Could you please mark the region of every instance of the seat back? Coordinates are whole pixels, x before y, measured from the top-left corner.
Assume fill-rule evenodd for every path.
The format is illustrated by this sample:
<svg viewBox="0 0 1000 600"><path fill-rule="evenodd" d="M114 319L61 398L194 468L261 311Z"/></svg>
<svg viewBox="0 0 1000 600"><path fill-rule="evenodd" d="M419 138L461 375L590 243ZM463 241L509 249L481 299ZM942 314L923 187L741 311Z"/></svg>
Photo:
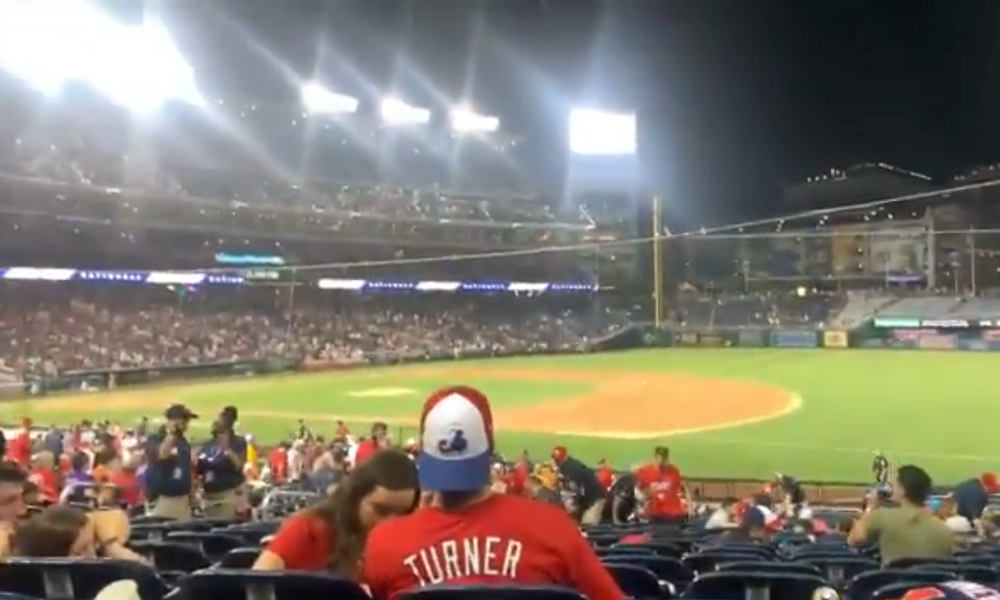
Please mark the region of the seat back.
<svg viewBox="0 0 1000 600"><path fill-rule="evenodd" d="M638 599L647 598L658 598L662 591L658 578L652 571L642 566L631 564L605 562L604 566L618 584L622 591L629 597Z"/></svg>
<svg viewBox="0 0 1000 600"><path fill-rule="evenodd" d="M165 584L153 569L135 562L104 559L56 558L14 558L0 563L0 591L9 592L53 600L72 600L78 598L91 598L109 583L123 579L136 580L142 600L161 600L167 591Z"/></svg>
<svg viewBox="0 0 1000 600"><path fill-rule="evenodd" d="M294 572L276 572L224 569L207 569L189 575L180 580L178 588L180 598L184 600L301 600L309 598L335 598L339 600L370 600L368 594L354 582L343 578L321 574Z"/></svg>
<svg viewBox="0 0 1000 600"><path fill-rule="evenodd" d="M475 585L477 586L430 586L403 593L397 596L397 600L586 600L584 596L575 590L557 586Z"/></svg>
<svg viewBox="0 0 1000 600"><path fill-rule="evenodd" d="M232 550L225 554L220 560L218 564L219 568L242 569L247 569L251 568L259 555L261 551L259 547L240 547Z"/></svg>
<svg viewBox="0 0 1000 600"><path fill-rule="evenodd" d="M956 573L940 570L880 569L861 573L852 578L845 587L845 600L868 600L869 596L878 589L890 584L902 582L935 583L957 579Z"/></svg>
<svg viewBox="0 0 1000 600"><path fill-rule="evenodd" d="M733 598L744 598L748 600L795 600L812 597L818 589L829 587L828 583L820 576L789 573L766 573L758 571L718 571L699 575L684 592L683 598L706 600L729 600Z"/></svg>
<svg viewBox="0 0 1000 600"><path fill-rule="evenodd" d="M820 569L824 577L834 585L839 586L844 582L850 580L858 574L879 569L879 562L868 558L857 556L836 556L825 558L811 558L795 559L799 562L812 565Z"/></svg>
<svg viewBox="0 0 1000 600"><path fill-rule="evenodd" d="M197 548L202 551L209 560L214 561L219 559L232 549L246 545L244 540L237 536L229 534L204 532L180 531L167 533L166 541L184 544Z"/></svg>
<svg viewBox="0 0 1000 600"><path fill-rule="evenodd" d="M820 569L812 565L805 563L783 562L753 561L734 561L736 562L721 563L717 565L717 571L744 571L770 573L787 573L809 575L822 576Z"/></svg>
<svg viewBox="0 0 1000 600"><path fill-rule="evenodd" d="M761 557L759 553L751 552L729 551L704 551L686 555L682 560L684 564L697 573L707 573L715 570L717 565L725 562L769 560Z"/></svg>
<svg viewBox="0 0 1000 600"><path fill-rule="evenodd" d="M167 571L189 573L200 569L207 568L211 564L207 557L199 550L189 545L167 541L139 540L128 544L131 549L148 559L158 571Z"/></svg>

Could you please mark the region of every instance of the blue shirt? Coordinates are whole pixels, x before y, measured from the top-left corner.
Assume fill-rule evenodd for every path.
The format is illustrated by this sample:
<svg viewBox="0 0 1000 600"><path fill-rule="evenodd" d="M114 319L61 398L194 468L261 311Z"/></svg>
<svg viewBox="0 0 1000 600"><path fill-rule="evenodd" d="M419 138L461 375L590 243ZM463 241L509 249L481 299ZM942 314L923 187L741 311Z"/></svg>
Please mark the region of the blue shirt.
<svg viewBox="0 0 1000 600"><path fill-rule="evenodd" d="M203 479L204 490L208 493L222 492L233 489L243 484L244 480L243 470L237 468L217 441L213 439L202 447L197 458L197 472ZM247 453L247 446L244 438L232 432L229 437L229 448L245 462Z"/></svg>
<svg viewBox="0 0 1000 600"><path fill-rule="evenodd" d="M178 439L170 455L165 459L159 458L159 448L167 435L163 430L148 436L146 443L147 460L149 464L146 477L146 487L147 495L151 498L162 496L174 497L189 495L192 486L191 448L187 439L182 436Z"/></svg>

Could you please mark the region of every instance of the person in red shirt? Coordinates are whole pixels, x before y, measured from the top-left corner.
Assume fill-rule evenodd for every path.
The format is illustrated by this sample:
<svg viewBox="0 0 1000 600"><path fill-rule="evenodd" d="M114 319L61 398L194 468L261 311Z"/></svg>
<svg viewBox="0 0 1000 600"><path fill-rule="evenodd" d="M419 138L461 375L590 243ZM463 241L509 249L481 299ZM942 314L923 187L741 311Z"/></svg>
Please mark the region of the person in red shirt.
<svg viewBox="0 0 1000 600"><path fill-rule="evenodd" d="M270 451L268 455L268 464L271 474L272 483L276 486L282 485L287 481L288 475L288 453L289 443L283 442Z"/></svg>
<svg viewBox="0 0 1000 600"><path fill-rule="evenodd" d="M599 482L604 488L606 492L610 492L610 490L614 480L614 471L604 458L598 462L598 468L596 471L596 475Z"/></svg>
<svg viewBox="0 0 1000 600"><path fill-rule="evenodd" d="M44 504L50 504L58 501L60 493L60 484L55 465L55 460L51 452L44 451L39 453L36 458L34 467L29 476L29 481L35 484L38 488L40 501Z"/></svg>
<svg viewBox="0 0 1000 600"><path fill-rule="evenodd" d="M363 558L361 579L377 600L389 600L408 590L438 584L466 584L561 585L577 589L591 600L619 600L625 597L574 523L562 509L522 497L490 492L491 460L494 446L492 414L486 396L471 387L459 386L439 390L426 401L421 418L421 450L416 459L421 490L428 494L422 507L410 515L382 522L369 533Z"/></svg>
<svg viewBox="0 0 1000 600"><path fill-rule="evenodd" d="M32 420L29 418L23 418L21 431L7 444L7 459L16 463L23 468L27 469L30 464L32 443L31 440L31 434Z"/></svg>
<svg viewBox="0 0 1000 600"><path fill-rule="evenodd" d="M680 473L676 466L670 462L669 449L663 446L659 446L654 449L655 462L641 467L636 473L636 486L645 499L645 516L650 522L668 524L683 524L688 516L688 507L693 506L689 499Z"/></svg>
<svg viewBox="0 0 1000 600"><path fill-rule="evenodd" d="M406 454L392 450L385 450L375 454L362 466L356 469L338 486L333 494L319 504L294 514L285 521L269 545L263 550L253 566L254 570L282 570L331 571L353 578L358 577L358 565L367 531L378 522L389 517L412 512L419 501L419 494L416 470L412 460Z"/></svg>
<svg viewBox="0 0 1000 600"><path fill-rule="evenodd" d="M360 443L355 454L354 464L356 466L360 465L367 460L379 450L387 447L388 443L388 427L386 423L382 422L375 422L372 427L371 436Z"/></svg>

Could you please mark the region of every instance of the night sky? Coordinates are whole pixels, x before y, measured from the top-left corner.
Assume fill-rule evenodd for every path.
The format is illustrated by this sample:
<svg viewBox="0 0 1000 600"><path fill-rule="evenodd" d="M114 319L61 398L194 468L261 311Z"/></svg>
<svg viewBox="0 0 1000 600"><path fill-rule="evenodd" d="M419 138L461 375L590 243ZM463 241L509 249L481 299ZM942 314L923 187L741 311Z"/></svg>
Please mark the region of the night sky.
<svg viewBox="0 0 1000 600"><path fill-rule="evenodd" d="M500 115L506 129L529 137L533 150L556 170L564 168L565 136L562 125L570 105L588 104L639 111L642 190L662 192L679 227L781 212L780 185L838 167L879 160L942 178L973 165L1000 161L1000 2L949 0L677 0L281 0L166 1L166 18L207 94L294 100L291 78L315 75L334 88L371 101L390 88L440 111L463 94L484 110Z"/></svg>

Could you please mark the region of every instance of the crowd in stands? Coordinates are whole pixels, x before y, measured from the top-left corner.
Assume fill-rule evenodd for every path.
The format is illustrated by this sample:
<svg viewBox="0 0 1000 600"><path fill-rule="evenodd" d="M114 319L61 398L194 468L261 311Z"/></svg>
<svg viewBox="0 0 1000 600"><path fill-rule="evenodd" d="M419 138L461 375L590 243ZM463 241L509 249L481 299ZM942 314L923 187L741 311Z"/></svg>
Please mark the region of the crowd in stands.
<svg viewBox="0 0 1000 600"><path fill-rule="evenodd" d="M549 310L530 304L507 303L449 302L427 307L426 303L368 304L361 302L339 306L301 303L299 308L280 310L240 303L227 297L201 298L179 303L176 295L161 289L158 294L141 294L131 289L100 295L61 296L53 286L31 294L20 288L4 295L0 307L0 366L20 377L51 376L70 370L185 365L252 359L384 361L411 358L585 350L592 341L625 326L624 316L608 311L560 309Z"/></svg>
<svg viewBox="0 0 1000 600"><path fill-rule="evenodd" d="M633 569L650 570L654 587L664 594L711 589L711 580L729 576L741 587L765 577L808 574L809 585L860 599L858 588L910 581L906 565L940 568L940 578L915 582L940 584L959 578L992 587L1000 584L1000 574L991 565L1000 516L989 504L1000 488L992 472L961 483L945 496L935 495L931 477L920 467L905 464L892 473L887 458L878 454L872 464L874 485L858 507L813 506L801 482L782 474L745 498L703 499L685 482L667 447L655 447L652 462L621 472L602 461L596 468L577 459L568 447L556 446L550 456L534 460L525 452L511 461L496 453L488 398L475 389L459 386L432 393L422 409L420 438L392 441L385 423L376 423L360 438L339 421L326 439L303 424L272 449L259 448L251 434L239 432L237 407L227 405L214 418L208 440L194 440L187 426L199 416L183 405L171 405L158 423L80 423L68 429L34 429L30 420L0 443L0 559L43 557L108 558L154 567L171 552L191 554L182 541L197 540L194 564L219 564L263 571L326 573L365 584L376 599L438 583L562 584L598 600L634 596L640 583ZM290 495L297 499L280 510L268 510L271 499ZM0 591L11 591L14 580L0 577ZM163 572L178 578L183 591L187 575Z"/></svg>
<svg viewBox="0 0 1000 600"><path fill-rule="evenodd" d="M677 297L673 312L673 320L681 326L698 327L821 327L830 321L843 306L845 299L842 294L810 291L806 293L793 292L764 292L705 296L691 290L682 290Z"/></svg>

